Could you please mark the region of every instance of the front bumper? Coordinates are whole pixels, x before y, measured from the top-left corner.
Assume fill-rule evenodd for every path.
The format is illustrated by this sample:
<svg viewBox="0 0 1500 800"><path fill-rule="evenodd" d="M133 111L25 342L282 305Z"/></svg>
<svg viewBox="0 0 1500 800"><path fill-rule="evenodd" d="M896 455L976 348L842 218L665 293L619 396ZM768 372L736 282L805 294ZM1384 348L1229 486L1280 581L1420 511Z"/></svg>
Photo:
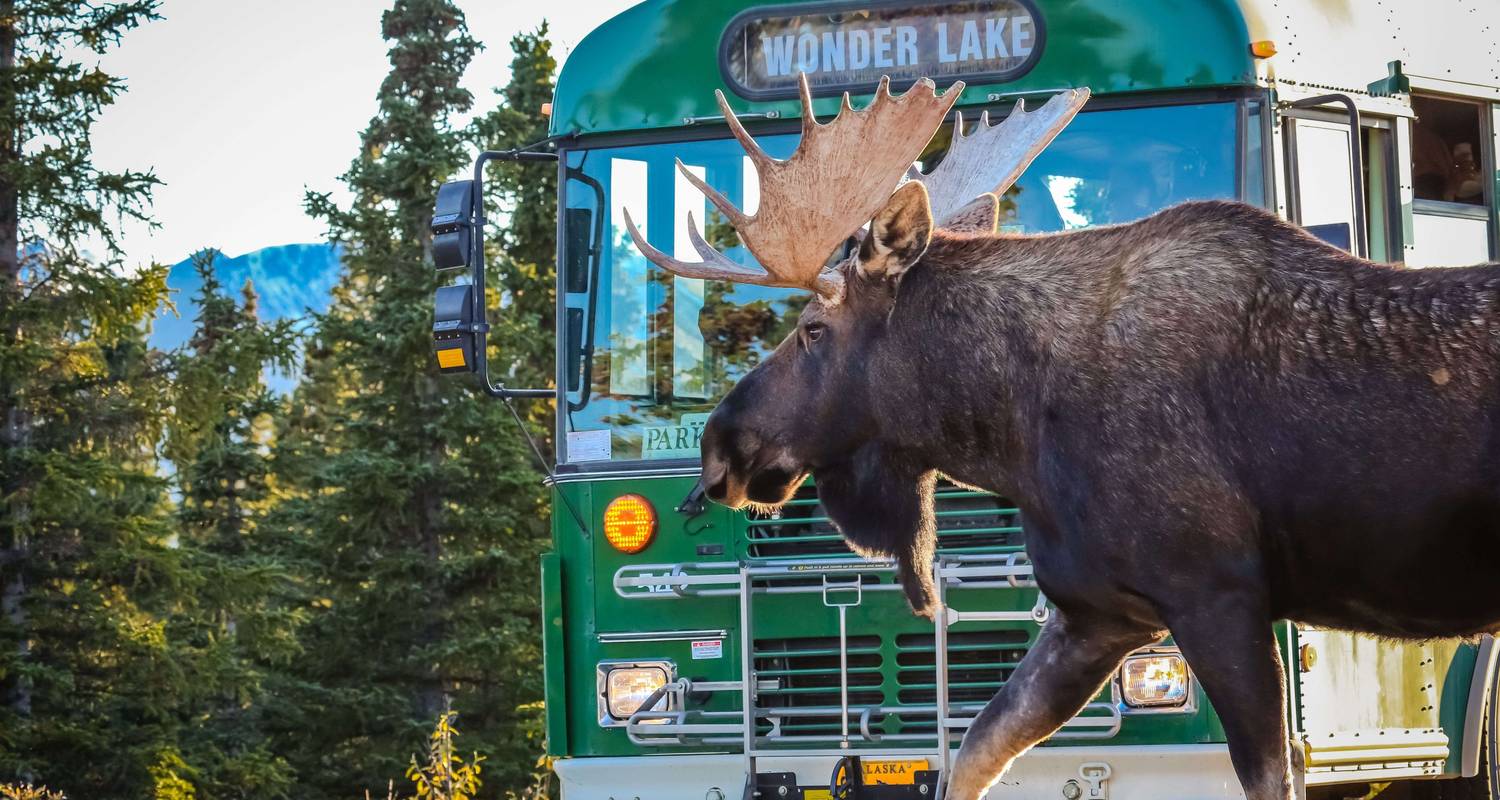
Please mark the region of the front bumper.
<svg viewBox="0 0 1500 800"><path fill-rule="evenodd" d="M1084 775L1100 775L1096 764L1107 764L1109 777L1094 797L1109 800L1223 800L1244 798L1223 744L1037 748L1024 756L986 796L991 800L1014 800L1064 797L1063 788L1068 781L1076 781L1087 799L1091 788ZM666 755L654 756L561 759L554 765L566 800L739 800L745 784L745 759L737 755ZM802 787L827 787L836 758L787 755L757 757L757 772L794 772ZM861 752L868 760L880 757L878 752Z"/></svg>

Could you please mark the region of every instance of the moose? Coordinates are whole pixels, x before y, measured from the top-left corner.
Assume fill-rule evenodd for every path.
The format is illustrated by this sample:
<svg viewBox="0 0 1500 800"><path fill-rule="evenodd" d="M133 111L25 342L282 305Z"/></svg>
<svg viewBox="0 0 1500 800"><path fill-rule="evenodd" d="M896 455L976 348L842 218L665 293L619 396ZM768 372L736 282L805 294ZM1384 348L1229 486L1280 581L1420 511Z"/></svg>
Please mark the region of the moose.
<svg viewBox="0 0 1500 800"><path fill-rule="evenodd" d="M1500 627L1500 264L1411 271L1361 260L1255 207L1231 202L1191 202L1130 224L1045 235L998 234L996 199L1085 103L1086 90L1065 91L1039 109L964 132L960 117L945 161L925 176L912 165L959 97L961 82L942 94L924 79L898 98L883 81L870 106L818 123L804 77L802 143L786 162L764 155L719 93L727 124L761 175L759 212L748 216L689 171L682 171L730 221L762 269L743 266L695 236L702 262L679 261L649 246L626 216L635 245L656 265L681 276L804 288L815 294L792 333L722 399L702 437L702 482L710 498L733 508L785 503L810 474L830 517L856 553L896 559L899 579L916 613L935 614L933 490L938 477L1012 497L1024 514L1035 579L1056 610L1035 645L969 728L945 785L950 800L976 800L1023 753L1080 711L1130 651L1172 635L1223 721L1234 770L1250 800L1288 800L1293 794L1281 661L1271 623L1283 619L1401 639L1474 636Z"/></svg>

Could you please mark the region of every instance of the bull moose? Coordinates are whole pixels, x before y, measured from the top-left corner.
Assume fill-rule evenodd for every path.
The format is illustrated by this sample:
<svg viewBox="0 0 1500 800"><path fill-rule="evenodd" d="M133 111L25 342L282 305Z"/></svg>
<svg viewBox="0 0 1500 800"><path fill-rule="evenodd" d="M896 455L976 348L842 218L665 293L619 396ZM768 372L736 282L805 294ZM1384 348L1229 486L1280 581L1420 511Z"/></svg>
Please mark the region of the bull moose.
<svg viewBox="0 0 1500 800"><path fill-rule="evenodd" d="M1079 712L1130 651L1172 635L1222 718L1234 769L1250 800L1286 800L1293 795L1281 662L1271 623L1279 618L1402 639L1471 636L1500 628L1500 310L1500 265L1416 271L1372 264L1319 241L1262 210L1228 201L1187 203L1131 224L1049 235L997 235L997 198L1081 107L1088 93L1078 89L965 136L959 121L945 162L927 176L910 168L960 95L961 83L941 95L925 80L897 98L883 82L870 106L818 124L803 78L803 142L786 162L766 157L719 95L724 115L761 175L760 211L749 217L690 172L682 171L728 219L764 271L744 267L695 237L703 262L681 262L649 246L626 216L634 242L651 261L676 275L805 288L815 293L794 331L723 399L702 434L703 483L710 498L734 508L785 503L811 473L826 511L856 552L896 558L899 578L916 613L935 613L933 489L939 477L1013 498L1025 516L1035 579L1056 609L1036 643L968 730L946 785L951 800L979 798L1016 758ZM832 255L853 235L850 256Z"/></svg>

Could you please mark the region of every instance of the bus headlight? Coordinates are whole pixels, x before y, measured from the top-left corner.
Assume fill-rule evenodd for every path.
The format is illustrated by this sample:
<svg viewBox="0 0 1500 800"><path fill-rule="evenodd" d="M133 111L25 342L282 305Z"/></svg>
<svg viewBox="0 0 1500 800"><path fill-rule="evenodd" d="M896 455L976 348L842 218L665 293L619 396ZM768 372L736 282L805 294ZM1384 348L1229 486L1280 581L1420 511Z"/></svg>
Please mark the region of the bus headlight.
<svg viewBox="0 0 1500 800"><path fill-rule="evenodd" d="M668 684L672 679L673 668L669 661L654 662L601 662L598 666L600 725L620 725L641 708L654 692ZM669 702L664 697L652 710L668 710Z"/></svg>
<svg viewBox="0 0 1500 800"><path fill-rule="evenodd" d="M1122 698L1125 704L1134 708L1159 708L1185 705L1189 701L1190 677L1186 662L1178 653L1154 653L1128 657L1122 665L1119 678Z"/></svg>

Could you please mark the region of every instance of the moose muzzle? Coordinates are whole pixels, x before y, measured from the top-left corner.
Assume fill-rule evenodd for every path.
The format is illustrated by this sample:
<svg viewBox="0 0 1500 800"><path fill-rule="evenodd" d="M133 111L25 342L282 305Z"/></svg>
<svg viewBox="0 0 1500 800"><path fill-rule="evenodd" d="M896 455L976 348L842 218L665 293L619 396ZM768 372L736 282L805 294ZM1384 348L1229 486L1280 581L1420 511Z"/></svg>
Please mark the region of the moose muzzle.
<svg viewBox="0 0 1500 800"><path fill-rule="evenodd" d="M702 482L707 496L717 503L737 509L753 504L776 506L788 501L807 477L807 470L795 461L785 449L762 441L762 437L751 431L730 427L711 417L701 440L702 466Z"/></svg>

